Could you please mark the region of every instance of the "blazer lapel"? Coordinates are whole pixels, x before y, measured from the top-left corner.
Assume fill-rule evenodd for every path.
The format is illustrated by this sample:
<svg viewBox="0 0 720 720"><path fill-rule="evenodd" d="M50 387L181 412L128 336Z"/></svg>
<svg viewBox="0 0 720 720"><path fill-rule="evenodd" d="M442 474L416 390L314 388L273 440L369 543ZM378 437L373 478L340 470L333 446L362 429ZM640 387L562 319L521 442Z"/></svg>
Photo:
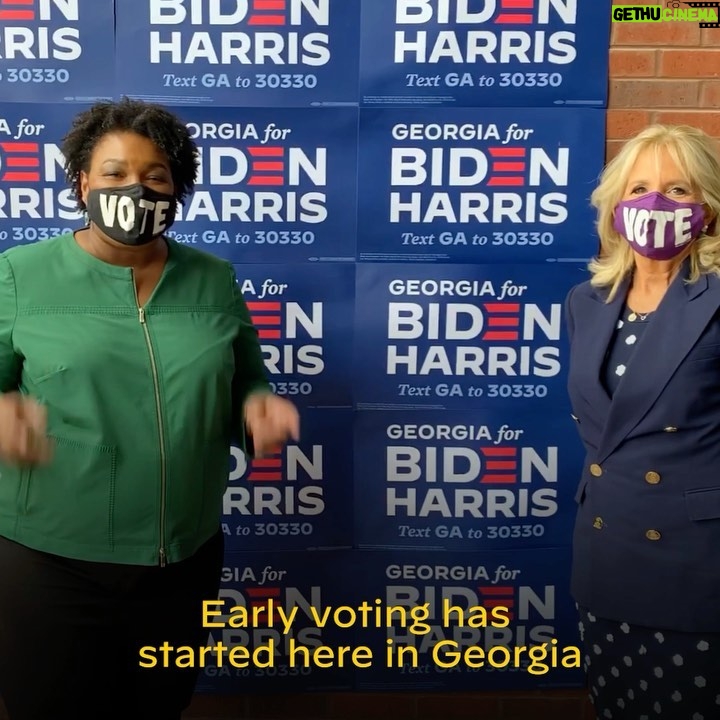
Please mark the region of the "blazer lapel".
<svg viewBox="0 0 720 720"><path fill-rule="evenodd" d="M584 377L582 383L583 393L590 404L602 417L606 417L610 407L611 399L604 387L601 374L608 347L620 315L627 291L629 281L624 281L611 303L606 303L606 294L601 290L596 290L593 294L580 296L579 300L583 307L578 307L577 316L582 318L582 341L581 346L582 360L581 373ZM575 328L577 333L581 328Z"/></svg>
<svg viewBox="0 0 720 720"><path fill-rule="evenodd" d="M613 396L603 434L598 447L598 462L602 462L627 436L646 414L707 325L720 304L720 285L713 283L712 288L706 275L691 285L686 284L688 265L687 262L670 285L636 348L626 371Z"/></svg>

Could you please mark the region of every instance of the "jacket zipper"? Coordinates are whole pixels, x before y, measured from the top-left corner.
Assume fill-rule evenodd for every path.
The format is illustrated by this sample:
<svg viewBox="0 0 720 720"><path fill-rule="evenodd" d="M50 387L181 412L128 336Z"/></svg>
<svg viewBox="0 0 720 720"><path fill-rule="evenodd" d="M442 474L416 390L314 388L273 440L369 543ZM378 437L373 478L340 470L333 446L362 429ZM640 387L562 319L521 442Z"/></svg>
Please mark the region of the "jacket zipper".
<svg viewBox="0 0 720 720"><path fill-rule="evenodd" d="M166 492L166 453L164 433L164 428L158 378L157 366L153 347L146 321L144 308L140 305L134 278L133 282L138 312L138 318L143 330L150 359L153 380L158 428L159 433L161 478L160 535L159 562L161 567L165 567L166 563L165 536L165 514Z"/></svg>

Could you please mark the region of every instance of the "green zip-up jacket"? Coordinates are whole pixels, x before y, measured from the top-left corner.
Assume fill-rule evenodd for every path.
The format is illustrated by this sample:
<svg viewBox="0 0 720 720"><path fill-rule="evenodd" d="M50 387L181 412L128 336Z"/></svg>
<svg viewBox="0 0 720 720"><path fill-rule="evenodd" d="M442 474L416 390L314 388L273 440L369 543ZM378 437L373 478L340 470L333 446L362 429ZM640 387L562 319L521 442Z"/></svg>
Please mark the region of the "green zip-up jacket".
<svg viewBox="0 0 720 720"><path fill-rule="evenodd" d="M23 468L0 462L0 535L38 550L83 560L145 565L163 564L187 558L218 529L229 471L229 450L233 440L245 447L242 416L243 404L251 392L269 390L259 343L230 263L168 239L169 255L160 281L144 308L138 306L132 269L108 264L82 250L72 234L8 250L0 255L0 392L19 390L46 405L49 433L55 445L51 463Z"/></svg>

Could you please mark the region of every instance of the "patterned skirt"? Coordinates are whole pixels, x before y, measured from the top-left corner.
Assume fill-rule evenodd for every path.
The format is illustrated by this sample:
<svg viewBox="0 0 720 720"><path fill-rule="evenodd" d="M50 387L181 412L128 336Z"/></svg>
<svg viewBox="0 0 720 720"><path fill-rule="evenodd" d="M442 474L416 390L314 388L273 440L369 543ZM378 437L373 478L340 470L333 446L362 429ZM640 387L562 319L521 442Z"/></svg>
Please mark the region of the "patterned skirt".
<svg viewBox="0 0 720 720"><path fill-rule="evenodd" d="M588 680L589 696L599 720L718 720L720 716L720 633L689 633L636 626L596 617L584 607L578 607L580 633L584 649L584 666Z"/></svg>

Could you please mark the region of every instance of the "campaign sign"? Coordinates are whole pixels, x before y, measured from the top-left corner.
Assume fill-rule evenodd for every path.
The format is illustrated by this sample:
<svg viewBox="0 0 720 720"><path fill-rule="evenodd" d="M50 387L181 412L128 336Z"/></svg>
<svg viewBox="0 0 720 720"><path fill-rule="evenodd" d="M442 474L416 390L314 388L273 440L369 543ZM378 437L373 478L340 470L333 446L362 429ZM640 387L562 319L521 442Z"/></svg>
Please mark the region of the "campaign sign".
<svg viewBox="0 0 720 720"><path fill-rule="evenodd" d="M352 327L355 273L352 265L306 266L300 274L293 265L265 265L245 264L236 266L236 275L258 334L265 362L265 367L274 392L289 399L299 407L352 407Z"/></svg>
<svg viewBox="0 0 720 720"><path fill-rule="evenodd" d="M335 608L349 605L355 597L356 573L349 552L326 551L311 553L226 552L218 601L207 605L208 646L213 651L205 656L195 692L206 694L273 693L352 689L355 668L349 655L338 656L337 647L355 647L356 628L341 628L330 618Z"/></svg>
<svg viewBox="0 0 720 720"><path fill-rule="evenodd" d="M474 109L361 110L360 133L358 254L361 261L468 262L539 262L559 258L591 257L597 245L594 229L595 216L589 200L604 162L604 113L585 109L484 109L481 115Z"/></svg>
<svg viewBox="0 0 720 720"><path fill-rule="evenodd" d="M257 262L268 263L315 261L351 261L355 259L357 138L357 111L348 108L296 109L224 109L222 114L211 108L183 108L180 113L200 151L200 166L194 192L178 210L175 224L169 234L179 241L207 249L224 258L237 263Z"/></svg>
<svg viewBox="0 0 720 720"><path fill-rule="evenodd" d="M422 548L451 551L541 547L570 544L575 507L572 497L582 468L583 450L569 412L537 412L502 409L493 411L365 411L358 413L355 425L355 477L363 480L355 489L356 543L362 548Z"/></svg>
<svg viewBox="0 0 720 720"><path fill-rule="evenodd" d="M360 264L357 269L356 294L362 301L356 303L355 401L358 409L400 409L419 406L426 409L527 408L557 407L567 403L566 379L567 345L563 304L570 287L587 279L583 266L576 263L564 265L410 265Z"/></svg>
<svg viewBox="0 0 720 720"><path fill-rule="evenodd" d="M12 246L54 237L82 226L81 214L76 210L76 202L66 181L63 156L60 150L62 137L68 132L74 115L86 108L64 104L53 105L4 103L0 109L0 251Z"/></svg>
<svg viewBox="0 0 720 720"><path fill-rule="evenodd" d="M341 104L358 105L358 96L360 0L138 0L138 2L117 2L117 64L118 88L132 96L155 101L188 105L214 103L226 106L294 107Z"/></svg>
<svg viewBox="0 0 720 720"><path fill-rule="evenodd" d="M450 105L465 107L491 107L606 106L611 0L386 0L363 0L360 96L364 105Z"/></svg>
<svg viewBox="0 0 720 720"><path fill-rule="evenodd" d="M0 101L7 102L86 102L113 96L114 40L114 0L3 0L0 6Z"/></svg>
<svg viewBox="0 0 720 720"><path fill-rule="evenodd" d="M385 663L374 663L372 667L357 673L358 690L412 690L416 692L451 690L489 691L501 689L533 689L582 686L584 682L577 613L569 593L570 550L565 548L535 550L452 553L399 551L391 552L360 551L364 592L370 598L380 597L387 608L393 608L386 628L367 630L364 635L375 654L385 656Z"/></svg>
<svg viewBox="0 0 720 720"><path fill-rule="evenodd" d="M348 547L352 545L352 410L305 410L300 413L300 441L292 441L278 452L249 460L239 447L231 446L229 483L224 496L222 526L226 539L226 549L234 551L259 550L297 550Z"/></svg>

